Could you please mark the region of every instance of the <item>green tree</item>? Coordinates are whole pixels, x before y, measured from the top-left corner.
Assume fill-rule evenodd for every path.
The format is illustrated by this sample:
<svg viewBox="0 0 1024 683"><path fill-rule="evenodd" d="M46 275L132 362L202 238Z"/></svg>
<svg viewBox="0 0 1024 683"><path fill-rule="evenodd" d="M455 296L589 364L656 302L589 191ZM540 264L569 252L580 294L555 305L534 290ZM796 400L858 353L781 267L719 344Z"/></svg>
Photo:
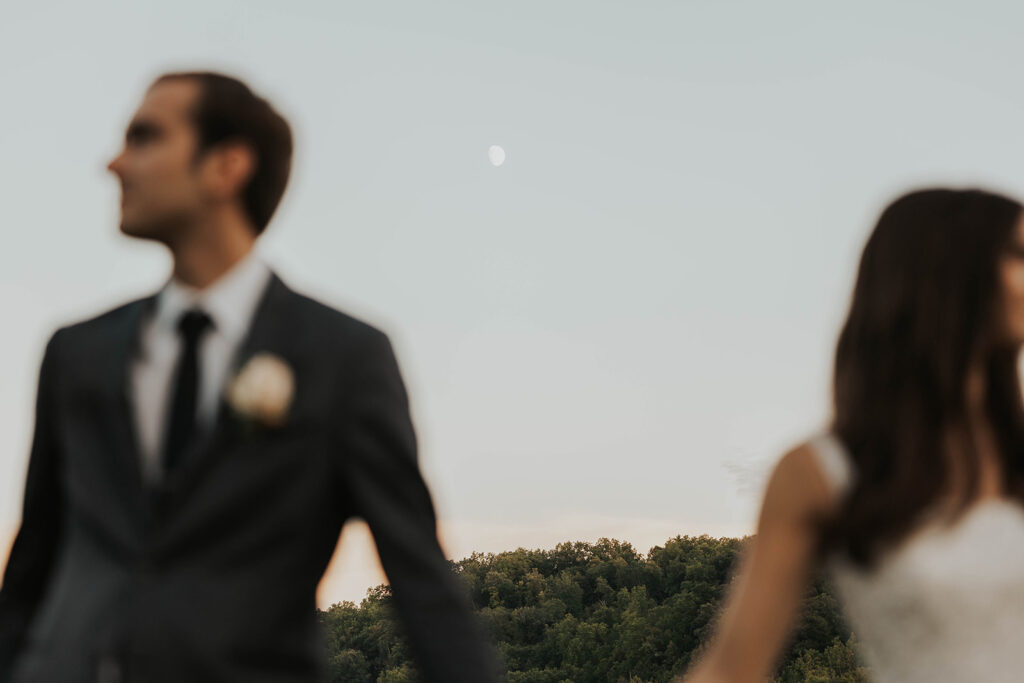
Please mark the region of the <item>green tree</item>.
<svg viewBox="0 0 1024 683"><path fill-rule="evenodd" d="M495 642L511 683L587 683L592 682L663 683L687 669L710 640L739 555L748 539L677 536L641 555L630 544L603 538L596 543L566 542L550 550L519 549L503 553L476 553L451 565L462 580L482 622ZM340 603L321 613L332 681L413 681L416 678L387 586L369 591L362 604ZM858 663L854 638L843 620L833 592L823 577L815 578L802 605L803 615L777 673L775 682L828 681L851 683L867 680L867 671Z"/></svg>

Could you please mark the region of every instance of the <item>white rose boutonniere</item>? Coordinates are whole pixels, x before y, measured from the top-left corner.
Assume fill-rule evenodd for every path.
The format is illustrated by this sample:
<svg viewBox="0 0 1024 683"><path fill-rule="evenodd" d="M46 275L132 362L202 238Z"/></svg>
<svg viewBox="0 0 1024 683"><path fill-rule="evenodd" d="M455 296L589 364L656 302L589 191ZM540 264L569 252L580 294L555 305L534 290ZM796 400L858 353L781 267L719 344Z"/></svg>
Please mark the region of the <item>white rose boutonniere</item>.
<svg viewBox="0 0 1024 683"><path fill-rule="evenodd" d="M270 427L280 427L285 423L294 393L294 374L290 366L279 357L262 351L252 356L229 384L227 395L228 403L238 415L250 421Z"/></svg>

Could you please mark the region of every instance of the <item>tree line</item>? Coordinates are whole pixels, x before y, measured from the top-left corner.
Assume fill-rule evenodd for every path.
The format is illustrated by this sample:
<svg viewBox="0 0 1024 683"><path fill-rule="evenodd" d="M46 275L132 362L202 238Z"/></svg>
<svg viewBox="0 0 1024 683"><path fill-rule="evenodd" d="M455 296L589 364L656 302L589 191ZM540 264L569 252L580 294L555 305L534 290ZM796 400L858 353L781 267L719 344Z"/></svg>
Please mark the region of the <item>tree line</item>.
<svg viewBox="0 0 1024 683"><path fill-rule="evenodd" d="M452 565L465 583L475 609L496 644L511 683L667 682L686 670L706 646L742 548L749 539L678 536L642 555L627 543L605 538L596 543L566 542L550 550L525 550L472 555ZM358 605L344 601L318 613L325 633L330 681L351 683L407 683L419 680L394 611L389 587L377 586ZM855 683L869 680L867 670L857 661L855 640L824 575L815 578L803 602L803 615L772 683Z"/></svg>

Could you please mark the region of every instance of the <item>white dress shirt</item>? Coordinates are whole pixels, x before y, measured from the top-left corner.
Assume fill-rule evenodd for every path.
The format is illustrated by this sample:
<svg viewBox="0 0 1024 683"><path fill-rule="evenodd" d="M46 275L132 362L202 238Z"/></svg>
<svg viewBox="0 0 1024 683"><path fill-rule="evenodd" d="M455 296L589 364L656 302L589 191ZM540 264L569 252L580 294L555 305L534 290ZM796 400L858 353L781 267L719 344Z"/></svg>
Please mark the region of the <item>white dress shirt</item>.
<svg viewBox="0 0 1024 683"><path fill-rule="evenodd" d="M161 455L165 426L168 419L176 365L182 350L182 339L177 327L181 315L190 308L199 307L209 315L213 323L199 341L198 356L200 381L197 400L198 429L209 429L215 420L233 359L248 331L257 305L271 277L271 271L253 250L211 285L201 290L190 287L172 278L159 293L152 313L142 324L138 353L133 361L131 375L133 411L142 458L141 469L145 481L150 484L158 483L163 473Z"/></svg>

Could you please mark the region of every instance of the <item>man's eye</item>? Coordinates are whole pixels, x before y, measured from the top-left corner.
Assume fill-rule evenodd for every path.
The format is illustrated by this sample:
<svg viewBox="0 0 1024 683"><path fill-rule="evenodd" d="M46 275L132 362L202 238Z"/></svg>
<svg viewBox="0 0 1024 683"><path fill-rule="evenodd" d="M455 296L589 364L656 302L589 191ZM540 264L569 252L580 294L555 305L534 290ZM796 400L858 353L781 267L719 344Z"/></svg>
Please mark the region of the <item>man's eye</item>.
<svg viewBox="0 0 1024 683"><path fill-rule="evenodd" d="M140 126L140 127L129 130L126 140L129 145L139 145L151 142L157 138L156 131L149 128Z"/></svg>

